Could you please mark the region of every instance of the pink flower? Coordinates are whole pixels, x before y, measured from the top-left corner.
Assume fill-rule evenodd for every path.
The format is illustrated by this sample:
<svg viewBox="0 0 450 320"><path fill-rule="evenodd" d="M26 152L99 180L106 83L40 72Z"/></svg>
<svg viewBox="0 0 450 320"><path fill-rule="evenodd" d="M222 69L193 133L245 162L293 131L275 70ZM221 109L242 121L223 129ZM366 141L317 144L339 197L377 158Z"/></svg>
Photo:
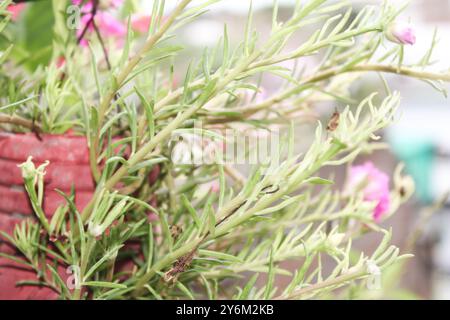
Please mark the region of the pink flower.
<svg viewBox="0 0 450 320"><path fill-rule="evenodd" d="M362 188L365 201L375 201L377 204L374 210L373 215L374 220L378 222L381 218L389 209L390 204L389 189L389 177L383 172L376 168L372 162L367 162L362 165L351 167L350 171L348 184L347 187L350 192L354 192L358 188Z"/></svg>
<svg viewBox="0 0 450 320"><path fill-rule="evenodd" d="M124 0L101 0L100 3L100 7L107 7L111 6L116 8L122 5L123 1ZM87 9L92 9L93 1L91 0L86 0L88 1L82 0L72 0L72 4L79 6L83 4L84 2L84 7L89 8Z"/></svg>
<svg viewBox="0 0 450 320"><path fill-rule="evenodd" d="M124 0L107 0L107 5L112 6L116 8L120 7L123 3Z"/></svg>
<svg viewBox="0 0 450 320"><path fill-rule="evenodd" d="M393 22L388 28L386 34L387 38L391 41L396 43L403 44L414 45L416 41L416 37L415 32L411 25L403 22Z"/></svg>
<svg viewBox="0 0 450 320"><path fill-rule="evenodd" d="M212 181L209 184L210 191L214 193L219 193L220 191L220 185L218 181L216 180Z"/></svg>
<svg viewBox="0 0 450 320"><path fill-rule="evenodd" d="M61 68L65 65L66 61L65 57L63 56L61 56L57 58L56 63L57 68Z"/></svg>
<svg viewBox="0 0 450 320"><path fill-rule="evenodd" d="M151 17L146 15L133 15L131 19L131 26L133 30L139 33L146 33L148 32L151 20Z"/></svg>
<svg viewBox="0 0 450 320"><path fill-rule="evenodd" d="M95 16L95 22L103 36L113 37L120 41L118 43L122 43L124 38L127 33L127 29L124 23L116 18L110 12L103 11L99 8ZM88 24L87 30L90 32L94 32L94 27L92 24L88 25L91 22L92 17L93 1L88 1L82 6L81 11L84 14L81 19L81 26L77 32L77 36L82 36L83 31ZM117 7L121 4L123 0L109 0L111 7ZM72 0L73 5L80 5L84 2L81 0ZM80 45L87 46L87 41L83 39Z"/></svg>
<svg viewBox="0 0 450 320"><path fill-rule="evenodd" d="M100 12L96 18L96 22L98 23L99 29L109 36L113 36L119 38L121 38L125 36L127 32L127 29L125 25L121 21L117 20L114 16L107 12Z"/></svg>
<svg viewBox="0 0 450 320"><path fill-rule="evenodd" d="M17 4L13 4L8 6L7 9L12 15L11 17L12 21L17 21L17 20L22 12L26 7L26 3L21 3Z"/></svg>

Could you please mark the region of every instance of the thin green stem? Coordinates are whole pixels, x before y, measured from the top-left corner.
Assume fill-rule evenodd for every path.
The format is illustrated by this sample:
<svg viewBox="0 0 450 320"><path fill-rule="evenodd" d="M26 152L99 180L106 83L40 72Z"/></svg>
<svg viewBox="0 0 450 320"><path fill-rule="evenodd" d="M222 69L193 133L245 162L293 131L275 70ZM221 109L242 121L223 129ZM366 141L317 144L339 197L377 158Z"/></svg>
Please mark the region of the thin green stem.
<svg viewBox="0 0 450 320"><path fill-rule="evenodd" d="M228 219L246 199L243 195L238 195L217 214L219 221L216 225L215 234L202 238L197 238L197 240L187 243L168 255L153 266L151 270L145 274L137 283L134 292L135 295L141 292L142 287L158 272L177 259L187 254L191 251L207 241L212 240L226 233L234 227L246 221L259 211L267 207L274 202L278 200L286 194L285 192L277 192L261 199L249 210L241 214L234 219ZM342 145L333 144L328 151L324 155L322 159L318 161L310 170L304 172L304 178L306 178L320 168L323 163L330 160L342 150Z"/></svg>
<svg viewBox="0 0 450 320"><path fill-rule="evenodd" d="M45 215L45 213L38 199L35 188L33 180L25 180L25 188L29 196L32 207L40 223L49 236L51 233L50 226ZM71 258L66 251L62 243L58 239L53 243L60 252L67 263L71 262Z"/></svg>
<svg viewBox="0 0 450 320"><path fill-rule="evenodd" d="M421 79L450 82L450 72L446 74L444 73L437 73L414 70L413 68L376 64L368 64L366 65L357 65L347 69L342 69L342 67L338 67L332 68L306 78L301 81L299 85L305 85L323 81L344 73L365 72L380 72L396 74ZM246 117L250 116L260 111L270 107L298 92L299 86L290 88L266 100L259 103L234 109L234 111L241 114Z"/></svg>
<svg viewBox="0 0 450 320"><path fill-rule="evenodd" d="M141 147L128 161L128 165L122 165L105 183L103 187L107 190L112 190L122 178L128 174L128 167L138 164L141 161L161 143L167 139L171 134L187 120L191 118L198 110L202 108L211 97L216 93L222 90L239 75L242 71L246 69L251 62L258 58L262 51L256 51L246 59L216 85L216 87L210 92L209 96L202 100L199 100L185 111L181 113L148 142ZM96 193L91 200L82 213L83 221L87 220L93 208L98 193Z"/></svg>
<svg viewBox="0 0 450 320"><path fill-rule="evenodd" d="M80 272L79 277L80 287L75 289L73 296L73 299L78 300L81 298L82 287L83 283L86 279L84 279L84 275L86 272L90 256L93 248L95 244L95 238L89 234L88 239L85 251L82 253L81 260Z"/></svg>
<svg viewBox="0 0 450 320"><path fill-rule="evenodd" d="M282 56L269 58L261 61L250 66L250 68L256 68L261 67L267 65L272 65L286 61L302 57L312 52L314 52L335 42L341 41L350 38L367 33L374 32L378 32L383 31L377 27L371 27L358 30L352 30L337 35L331 39L326 39L319 41L305 49L301 48Z"/></svg>
<svg viewBox="0 0 450 320"><path fill-rule="evenodd" d="M277 296L274 300L287 300L299 298L307 294L310 294L316 291L332 287L341 286L350 281L358 279L363 277L367 275L366 271L359 270L350 272L332 279L330 279L296 290L289 294Z"/></svg>
<svg viewBox="0 0 450 320"><path fill-rule="evenodd" d="M140 63L145 56L163 36L165 34L176 19L184 9L192 0L183 0L174 10L170 16L166 19L164 24L159 28L157 32L148 39L142 48L138 51L136 55L132 57L124 68L115 79L116 85L106 94L101 103L98 110L98 117L97 132L95 136L93 145L90 147L94 149L93 153L96 158L98 153L98 149L100 141L100 131L105 118L107 111L118 91L120 89L136 66ZM97 161L95 158L95 161L91 160L91 165L94 177L97 182L100 178L100 171L97 165Z"/></svg>

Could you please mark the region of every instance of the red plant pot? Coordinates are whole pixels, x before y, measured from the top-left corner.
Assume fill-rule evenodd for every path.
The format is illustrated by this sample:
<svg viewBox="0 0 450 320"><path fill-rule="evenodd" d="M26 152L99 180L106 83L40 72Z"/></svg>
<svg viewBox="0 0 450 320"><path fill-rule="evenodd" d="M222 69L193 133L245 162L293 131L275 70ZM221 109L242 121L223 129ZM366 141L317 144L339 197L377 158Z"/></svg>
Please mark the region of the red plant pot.
<svg viewBox="0 0 450 320"><path fill-rule="evenodd" d="M34 218L32 209L26 192L23 187L23 181L20 168L16 166L26 161L31 155L36 166L48 160L50 164L46 167L45 188L43 203L45 214L50 217L58 206L65 203L65 199L54 190L58 189L69 194L73 185L75 192L75 202L78 209L82 210L91 198L94 190L94 184L89 164L89 152L86 137L69 135L42 135L40 140L33 134L16 134L0 133L0 230L12 234L15 224L26 218ZM49 289L32 286L16 286L16 282L20 280L37 280L33 272L22 268L8 260L0 258L0 299L56 299L56 294ZM0 240L0 252L15 254L14 250Z"/></svg>

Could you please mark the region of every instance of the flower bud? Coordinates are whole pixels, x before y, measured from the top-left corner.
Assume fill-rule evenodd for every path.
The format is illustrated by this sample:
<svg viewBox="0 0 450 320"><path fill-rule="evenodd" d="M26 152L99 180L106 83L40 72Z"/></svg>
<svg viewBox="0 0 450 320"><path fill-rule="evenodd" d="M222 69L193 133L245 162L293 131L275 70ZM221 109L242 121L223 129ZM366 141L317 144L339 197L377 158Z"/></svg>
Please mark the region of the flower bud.
<svg viewBox="0 0 450 320"><path fill-rule="evenodd" d="M345 238L345 233L334 233L336 234L329 235L328 239L329 243L332 247L338 247L342 242Z"/></svg>
<svg viewBox="0 0 450 320"><path fill-rule="evenodd" d="M416 40L415 30L413 29L411 25L404 22L394 22L389 25L386 31L386 38L393 42L404 45L404 44L413 45L415 44Z"/></svg>
<svg viewBox="0 0 450 320"><path fill-rule="evenodd" d="M91 224L88 229L89 233L92 237L96 238L103 234L103 229L101 225L95 224Z"/></svg>
<svg viewBox="0 0 450 320"><path fill-rule="evenodd" d="M366 263L367 271L370 275L372 275L376 276L381 275L381 271L380 267L376 264L376 262L372 260L368 260Z"/></svg>
<svg viewBox="0 0 450 320"><path fill-rule="evenodd" d="M367 289L372 290L380 290L382 285L381 280L381 271L380 267L376 264L376 262L372 260L368 260L367 262L366 260L366 270L369 275L368 279L367 280Z"/></svg>
<svg viewBox="0 0 450 320"><path fill-rule="evenodd" d="M22 176L25 181L28 180L34 179L36 175L36 169L34 163L32 162L32 158L33 157L29 156L26 162L23 163L17 166L21 169Z"/></svg>
<svg viewBox="0 0 450 320"><path fill-rule="evenodd" d="M397 166L397 167L394 174L394 181L395 189L398 194L402 200L407 200L414 193L415 189L415 185L414 181L412 177L408 175L402 175L402 172L404 168L404 167L403 163Z"/></svg>

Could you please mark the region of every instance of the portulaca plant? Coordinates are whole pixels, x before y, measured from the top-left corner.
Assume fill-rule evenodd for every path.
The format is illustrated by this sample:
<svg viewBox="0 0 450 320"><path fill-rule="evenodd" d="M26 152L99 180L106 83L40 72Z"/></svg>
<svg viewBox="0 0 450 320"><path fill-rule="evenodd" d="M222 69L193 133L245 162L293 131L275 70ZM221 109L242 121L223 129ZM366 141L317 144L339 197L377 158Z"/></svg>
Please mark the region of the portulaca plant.
<svg viewBox="0 0 450 320"><path fill-rule="evenodd" d="M89 168L96 188L85 205L78 205L76 188L70 192L57 191L65 201L51 214L44 208L46 171L53 163L34 163L32 157L20 165L24 185L36 217L17 224L13 233L2 232L2 238L17 248L18 254L0 253L25 267L35 270L38 278L21 284L45 286L62 299L295 299L364 297L367 291L380 289L385 271L412 256L390 244L391 231L381 227L415 191L412 179L403 173L401 164L393 174L380 171L372 162L355 162L358 156L386 147L377 134L396 119L401 93L391 92L382 74L390 73L415 78L441 89L441 83L450 80L450 72L428 72L437 38L430 39L430 48L418 63L409 66L402 61L405 51L413 49L416 39L413 23L404 23L403 9L389 1L355 11L350 1L293 1L289 19L280 20L277 0L273 3L270 34L262 35L254 28L251 3L243 35L230 35L226 24L217 45L196 56L177 45L176 32L213 7L218 0L179 0L169 11L164 7L170 1L154 0L151 13L143 14L137 1L118 0L38 1L50 3L54 20L48 58L34 65L17 62L20 53L13 41L14 21L20 19L19 5L6 0L0 3L0 29L9 43L1 51L0 129L14 133L30 132L44 140L50 135L70 135L84 138L88 147ZM362 100L354 96L349 86L370 71L380 74L388 94L374 92ZM358 251L353 243L366 233L379 233L380 241L373 252ZM327 167L346 167L347 179L343 186L334 185L333 178L320 169ZM278 88L263 88L264 77L282 79ZM295 133L302 123L313 129L309 137ZM290 277L288 286L277 287L278 276ZM295 261L296 270L288 270L282 266L284 261ZM318 105L330 107L326 116L319 115ZM300 33L303 40L291 45Z"/></svg>

